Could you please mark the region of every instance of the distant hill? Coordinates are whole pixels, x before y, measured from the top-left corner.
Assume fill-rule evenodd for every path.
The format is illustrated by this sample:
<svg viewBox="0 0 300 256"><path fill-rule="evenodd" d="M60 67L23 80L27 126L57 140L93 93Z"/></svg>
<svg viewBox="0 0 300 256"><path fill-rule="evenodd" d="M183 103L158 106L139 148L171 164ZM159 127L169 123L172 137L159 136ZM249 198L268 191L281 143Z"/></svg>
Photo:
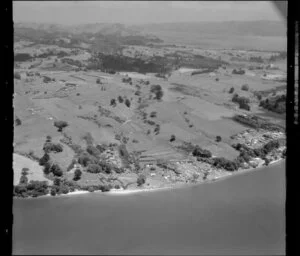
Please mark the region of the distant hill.
<svg viewBox="0 0 300 256"><path fill-rule="evenodd" d="M152 34L162 39L166 44L174 44L191 45L206 49L229 49L252 50L285 51L287 46L286 39L286 34L287 28L283 22L275 21L233 21L229 22L189 22L173 23L147 24L135 26L132 26L133 29L139 30L146 34Z"/></svg>
<svg viewBox="0 0 300 256"><path fill-rule="evenodd" d="M36 43L53 44L57 44L64 47L77 47L82 43L90 44L90 49L93 50L105 53L114 53L120 51L124 45L145 45L149 43L157 43L164 42L157 37L152 35L142 34L140 31L133 29L121 24L109 24L103 23L78 25L74 26L67 26L55 24L20 23L14 23L14 37L15 41L20 40L29 40ZM70 39L70 43L63 42L59 39L66 39L64 38Z"/></svg>
<svg viewBox="0 0 300 256"><path fill-rule="evenodd" d="M283 22L277 21L230 21L228 22L192 22L170 23L152 24L148 24L136 26L132 26L133 29L137 29L146 33L156 34L156 33L177 31L175 32L179 33L184 32L209 34L220 35L252 36L273 36L275 37L280 36L285 37L287 28Z"/></svg>

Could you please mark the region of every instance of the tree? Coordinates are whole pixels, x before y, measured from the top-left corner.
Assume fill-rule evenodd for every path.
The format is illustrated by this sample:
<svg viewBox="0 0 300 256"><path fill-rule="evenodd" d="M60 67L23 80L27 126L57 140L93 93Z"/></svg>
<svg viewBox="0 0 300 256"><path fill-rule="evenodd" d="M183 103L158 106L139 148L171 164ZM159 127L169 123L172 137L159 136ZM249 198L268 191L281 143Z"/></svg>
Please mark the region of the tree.
<svg viewBox="0 0 300 256"><path fill-rule="evenodd" d="M192 151L193 156L199 157L210 158L212 155L210 151L209 150L203 149L198 146L196 146L193 151L193 153Z"/></svg>
<svg viewBox="0 0 300 256"><path fill-rule="evenodd" d="M171 135L170 142L172 142L176 140L176 136L175 135Z"/></svg>
<svg viewBox="0 0 300 256"><path fill-rule="evenodd" d="M25 184L25 185L28 184L28 180L27 176L23 175L20 177L19 185L20 183L20 185Z"/></svg>
<svg viewBox="0 0 300 256"><path fill-rule="evenodd" d="M118 96L118 99L119 103L123 103L124 100L122 96Z"/></svg>
<svg viewBox="0 0 300 256"><path fill-rule="evenodd" d="M97 164L89 164L87 167L86 171L90 173L98 173L102 172L102 170L101 166L100 166Z"/></svg>
<svg viewBox="0 0 300 256"><path fill-rule="evenodd" d="M155 99L160 100L161 100L161 99L163 96L163 91L161 86L159 85L152 85L150 89L150 92L155 94Z"/></svg>
<svg viewBox="0 0 300 256"><path fill-rule="evenodd" d="M55 127L57 127L59 132L62 132L62 129L68 126L68 123L65 121L55 121L54 124Z"/></svg>
<svg viewBox="0 0 300 256"><path fill-rule="evenodd" d="M222 140L221 136L216 136L216 142L220 142Z"/></svg>
<svg viewBox="0 0 300 256"><path fill-rule="evenodd" d="M229 93L233 93L234 91L234 87L231 87L229 91Z"/></svg>
<svg viewBox="0 0 300 256"><path fill-rule="evenodd" d="M48 164L48 162L50 159L50 157L48 153L46 151L42 158L40 158L39 163L39 165L44 166L47 162Z"/></svg>
<svg viewBox="0 0 300 256"><path fill-rule="evenodd" d="M125 102L125 104L129 109L131 104L129 100L130 99L126 99Z"/></svg>
<svg viewBox="0 0 300 256"><path fill-rule="evenodd" d="M116 106L116 100L115 99L111 99L110 104L112 106Z"/></svg>
<svg viewBox="0 0 300 256"><path fill-rule="evenodd" d="M137 179L137 185L139 186L143 185L146 181L146 176L142 174L140 174Z"/></svg>
<svg viewBox="0 0 300 256"><path fill-rule="evenodd" d="M20 73L16 72L14 72L14 77L15 79L19 79L20 81L21 77Z"/></svg>
<svg viewBox="0 0 300 256"><path fill-rule="evenodd" d="M20 126L22 123L20 119L21 118L16 117L15 121L15 125L18 126Z"/></svg>
<svg viewBox="0 0 300 256"><path fill-rule="evenodd" d="M52 141L52 137L48 135L46 138L46 142L51 142Z"/></svg>
<svg viewBox="0 0 300 256"><path fill-rule="evenodd" d="M91 155L96 157L100 157L99 156L101 153L97 148L91 145L88 145L86 149L87 152Z"/></svg>
<svg viewBox="0 0 300 256"><path fill-rule="evenodd" d="M153 118L155 118L157 114L158 113L154 111L150 113L150 117Z"/></svg>
<svg viewBox="0 0 300 256"><path fill-rule="evenodd" d="M22 168L22 170L21 175L25 176L29 174L28 173L29 169L27 168Z"/></svg>
<svg viewBox="0 0 300 256"><path fill-rule="evenodd" d="M50 167L50 171L54 174L53 175L60 177L64 174L63 173L61 169L58 164L53 164L51 168Z"/></svg>
<svg viewBox="0 0 300 256"><path fill-rule="evenodd" d="M76 181L81 179L81 177L82 173L80 169L76 169L74 173L74 175L73 180Z"/></svg>
<svg viewBox="0 0 300 256"><path fill-rule="evenodd" d="M241 90L248 91L249 89L249 85L248 84L244 84L243 86L242 84Z"/></svg>

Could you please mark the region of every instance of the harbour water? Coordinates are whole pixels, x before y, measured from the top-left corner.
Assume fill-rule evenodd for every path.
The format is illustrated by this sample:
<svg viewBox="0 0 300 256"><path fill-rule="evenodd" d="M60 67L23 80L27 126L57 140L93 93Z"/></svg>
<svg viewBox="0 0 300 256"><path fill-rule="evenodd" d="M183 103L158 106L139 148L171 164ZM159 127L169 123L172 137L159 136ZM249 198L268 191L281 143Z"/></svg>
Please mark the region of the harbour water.
<svg viewBox="0 0 300 256"><path fill-rule="evenodd" d="M111 195L103 193L91 193L72 196L54 197L46 197L34 199L14 199L13 254L138 254L194 254L198 255L205 254L243 254L254 255L269 254L273 255L285 253L285 162L273 166L232 177L217 182L154 192L136 193L124 195Z"/></svg>

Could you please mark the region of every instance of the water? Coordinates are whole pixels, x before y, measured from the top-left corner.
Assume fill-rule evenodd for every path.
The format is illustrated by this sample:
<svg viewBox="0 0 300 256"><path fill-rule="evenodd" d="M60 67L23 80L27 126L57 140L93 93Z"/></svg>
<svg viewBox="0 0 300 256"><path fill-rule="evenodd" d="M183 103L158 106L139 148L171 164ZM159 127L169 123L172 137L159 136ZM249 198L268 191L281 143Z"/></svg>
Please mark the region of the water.
<svg viewBox="0 0 300 256"><path fill-rule="evenodd" d="M43 198L23 200L14 199L14 215L13 254L20 254L182 254L272 254L284 254L285 248L285 179L284 162L279 165L233 177L218 182L171 190L123 195L106 195L99 193L92 193L75 196L68 196L57 198Z"/></svg>

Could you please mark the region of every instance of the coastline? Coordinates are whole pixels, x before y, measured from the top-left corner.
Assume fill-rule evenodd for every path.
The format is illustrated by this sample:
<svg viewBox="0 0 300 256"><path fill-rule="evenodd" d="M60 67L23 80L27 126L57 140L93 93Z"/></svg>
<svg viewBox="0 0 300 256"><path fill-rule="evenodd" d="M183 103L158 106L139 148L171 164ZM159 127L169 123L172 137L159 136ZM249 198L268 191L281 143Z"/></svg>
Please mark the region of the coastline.
<svg viewBox="0 0 300 256"><path fill-rule="evenodd" d="M93 191L95 192L91 192L84 190L75 190L75 191L64 194L53 196L50 193L46 195L38 197L38 198L47 197L55 198L59 198L62 196L76 196L84 194L93 193L102 193L103 195L110 196L114 196L127 195L139 193L152 192L164 190L168 190L180 188L193 186L197 186L202 184L206 184L223 181L224 180L237 175L241 175L255 171L260 171L264 169L272 166L281 164L285 159L281 158L270 162L268 166L259 166L255 168L244 169L234 172L227 172L227 174L221 177L205 181L201 181L194 183L178 183L168 185L161 187L140 188L138 189L113 189L107 192L103 192L99 190Z"/></svg>

